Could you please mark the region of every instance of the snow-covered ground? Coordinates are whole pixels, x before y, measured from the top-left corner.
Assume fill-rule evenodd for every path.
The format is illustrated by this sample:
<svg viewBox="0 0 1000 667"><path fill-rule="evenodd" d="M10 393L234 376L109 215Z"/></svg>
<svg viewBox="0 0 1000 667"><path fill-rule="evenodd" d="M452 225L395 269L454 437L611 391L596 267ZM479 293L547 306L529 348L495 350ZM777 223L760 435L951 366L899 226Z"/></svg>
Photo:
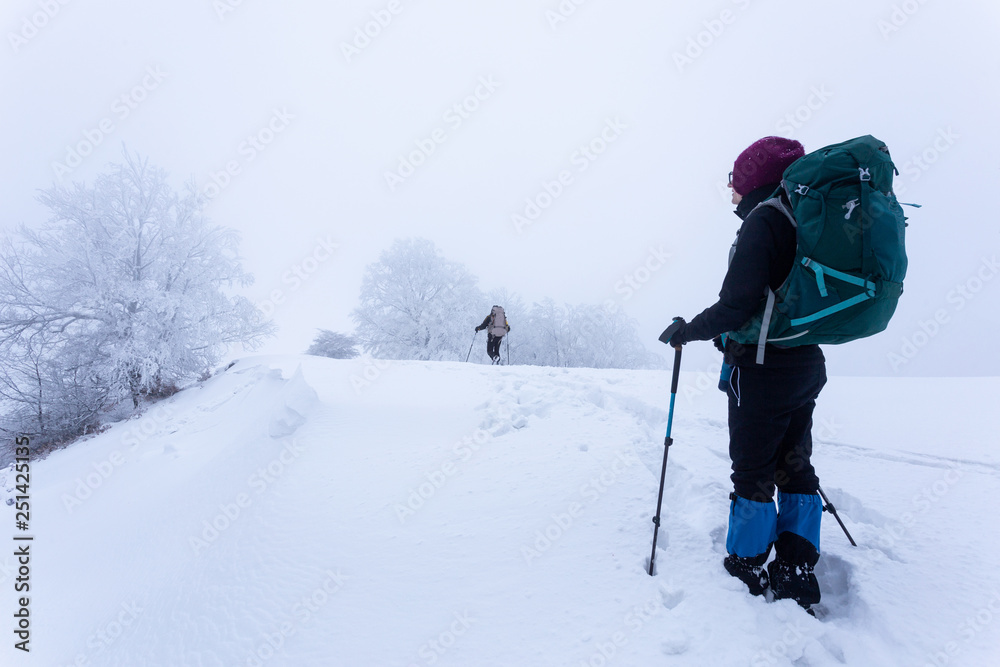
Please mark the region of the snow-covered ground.
<svg viewBox="0 0 1000 667"><path fill-rule="evenodd" d="M752 597L722 569L729 490L725 398L709 373L683 372L675 413L655 577L646 575L669 398L669 373L482 366L452 363L345 361L292 356L251 358L94 438L55 453L31 467L31 654L13 649L16 566L12 547L0 551L0 600L7 622L3 665L241 666L246 665L387 665L986 665L1000 657L1000 578L996 502L1000 494L1000 457L993 423L1000 378L870 379L831 377L817 408L815 460L822 484L860 546L853 548L828 514L824 519L819 577L824 593L822 621L809 617L790 601L771 603ZM14 507L3 505L1 534L14 535ZM4 498L14 495L10 470L0 472Z"/></svg>

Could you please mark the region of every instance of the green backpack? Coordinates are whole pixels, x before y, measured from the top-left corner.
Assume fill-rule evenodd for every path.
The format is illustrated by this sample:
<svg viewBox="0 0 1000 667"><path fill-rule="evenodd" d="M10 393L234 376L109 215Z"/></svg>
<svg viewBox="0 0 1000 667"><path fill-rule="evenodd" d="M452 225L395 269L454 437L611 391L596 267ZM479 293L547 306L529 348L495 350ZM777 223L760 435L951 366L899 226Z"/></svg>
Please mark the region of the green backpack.
<svg viewBox="0 0 1000 667"><path fill-rule="evenodd" d="M776 292L768 289L757 315L728 337L738 343L758 346L757 363L762 365L765 342L786 346L844 343L884 331L902 294L907 262L904 245L905 216L892 191L893 174L897 172L885 144L869 135L819 149L797 160L784 171L781 188L759 206L770 206L784 213L796 228L797 244L796 259L786 280Z"/></svg>

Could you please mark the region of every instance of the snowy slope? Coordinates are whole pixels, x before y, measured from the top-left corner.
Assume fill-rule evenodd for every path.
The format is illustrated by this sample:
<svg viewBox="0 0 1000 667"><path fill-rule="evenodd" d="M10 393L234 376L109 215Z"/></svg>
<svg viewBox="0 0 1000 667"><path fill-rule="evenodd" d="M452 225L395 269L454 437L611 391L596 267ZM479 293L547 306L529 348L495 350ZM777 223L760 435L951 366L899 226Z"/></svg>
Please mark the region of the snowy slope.
<svg viewBox="0 0 1000 667"><path fill-rule="evenodd" d="M991 420L1000 378L925 380L831 378L817 409L815 461L823 484L860 546L853 549L830 517L824 519L820 576L827 616L820 622L788 602L768 603L746 594L722 569L729 486L724 396L706 373L684 372L676 407L656 577L646 575L669 392L669 373L332 360L304 357L254 357L97 437L55 453L32 467L32 633L30 658L5 643L3 665L657 665L983 665L1000 655L1000 584L994 499L1000 495L1000 461ZM0 555L0 600L7 615L15 603L13 557ZM13 508L2 504L4 532L14 533ZM0 482L8 496L14 481L6 470Z"/></svg>

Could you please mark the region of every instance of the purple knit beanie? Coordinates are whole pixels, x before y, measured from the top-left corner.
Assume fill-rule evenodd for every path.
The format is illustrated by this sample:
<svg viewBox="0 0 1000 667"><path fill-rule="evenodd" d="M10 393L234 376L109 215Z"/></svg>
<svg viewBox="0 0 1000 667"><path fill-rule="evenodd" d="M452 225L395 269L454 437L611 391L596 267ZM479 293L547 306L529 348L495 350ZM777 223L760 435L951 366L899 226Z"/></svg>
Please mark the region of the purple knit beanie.
<svg viewBox="0 0 1000 667"><path fill-rule="evenodd" d="M768 136L755 142L740 154L734 164L732 180L733 189L739 194L745 196L760 186L780 183L783 172L790 164L805 154L804 147L798 141L776 136Z"/></svg>

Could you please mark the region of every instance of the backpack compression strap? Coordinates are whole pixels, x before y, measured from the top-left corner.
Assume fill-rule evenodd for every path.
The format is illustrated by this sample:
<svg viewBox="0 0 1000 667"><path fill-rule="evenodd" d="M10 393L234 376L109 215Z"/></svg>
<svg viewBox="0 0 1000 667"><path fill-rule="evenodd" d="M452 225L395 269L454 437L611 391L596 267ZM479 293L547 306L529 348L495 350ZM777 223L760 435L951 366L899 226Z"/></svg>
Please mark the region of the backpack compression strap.
<svg viewBox="0 0 1000 667"><path fill-rule="evenodd" d="M790 320L790 324L797 327L830 315L872 298L876 296L877 285L871 281L844 273L823 265L805 256L800 263L812 270L816 276L817 287L822 297L826 297L828 293L826 287L825 276L831 277L847 283L862 287L865 291L851 298L807 316Z"/></svg>

